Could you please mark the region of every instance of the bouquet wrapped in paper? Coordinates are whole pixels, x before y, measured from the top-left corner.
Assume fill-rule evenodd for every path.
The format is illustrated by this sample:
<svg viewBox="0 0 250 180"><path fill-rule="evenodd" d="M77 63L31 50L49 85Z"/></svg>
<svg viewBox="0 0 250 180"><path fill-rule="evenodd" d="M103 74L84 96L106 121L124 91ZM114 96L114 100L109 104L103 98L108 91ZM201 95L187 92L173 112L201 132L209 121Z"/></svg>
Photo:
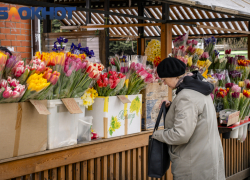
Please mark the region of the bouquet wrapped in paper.
<svg viewBox="0 0 250 180"><path fill-rule="evenodd" d="M20 84L25 84L27 79L31 74L30 71L31 67L29 65L25 65L24 61L18 61L14 66L11 71L12 75L10 76L14 77L19 80ZM32 67L34 71L31 72L33 73L35 72L34 67ZM45 65L44 66L45 68Z"/></svg>
<svg viewBox="0 0 250 180"><path fill-rule="evenodd" d="M215 37L213 36L210 38L205 39L204 44L205 48L204 51L207 52L208 52L209 56L213 56L212 55L214 52L215 45L217 41Z"/></svg>
<svg viewBox="0 0 250 180"><path fill-rule="evenodd" d="M147 59L150 63L151 61L152 63L156 56L162 57L161 56L161 44L159 40L153 39L148 43L148 44L145 51L145 55L147 56Z"/></svg>
<svg viewBox="0 0 250 180"><path fill-rule="evenodd" d="M46 80L48 79L43 78L43 73L40 73L39 75L36 73L35 73L31 75L26 82L27 86L27 89L20 101L22 102L28 100L28 99L32 99L36 97L39 93L40 92L48 87L51 84Z"/></svg>
<svg viewBox="0 0 250 180"><path fill-rule="evenodd" d="M226 83L225 88L226 86L227 93L227 97L230 107L232 107L232 102L233 104L231 93L232 95L232 87L235 85L232 83Z"/></svg>
<svg viewBox="0 0 250 180"><path fill-rule="evenodd" d="M114 96L118 94L119 92L123 87L125 82L126 76L121 73L118 73L114 71L110 71L107 73L103 73L105 74L100 75L99 79L98 79L96 84L95 87L97 91L99 96Z"/></svg>
<svg viewBox="0 0 250 180"><path fill-rule="evenodd" d="M192 46L193 47L197 46L198 42L198 41L194 39L192 40L187 40L186 44L188 45L186 46Z"/></svg>
<svg viewBox="0 0 250 180"><path fill-rule="evenodd" d="M0 81L2 79L2 75L3 75L6 63L7 59L8 56L4 53L0 51Z"/></svg>
<svg viewBox="0 0 250 180"><path fill-rule="evenodd" d="M17 102L21 99L25 92L25 85L20 84L18 80L14 79L13 79L10 77L9 76L7 80L3 79L0 80L0 103L10 103Z"/></svg>
<svg viewBox="0 0 250 180"><path fill-rule="evenodd" d="M225 69L227 64L228 59L225 57L221 58L217 58L217 60L216 60L214 65L214 69Z"/></svg>

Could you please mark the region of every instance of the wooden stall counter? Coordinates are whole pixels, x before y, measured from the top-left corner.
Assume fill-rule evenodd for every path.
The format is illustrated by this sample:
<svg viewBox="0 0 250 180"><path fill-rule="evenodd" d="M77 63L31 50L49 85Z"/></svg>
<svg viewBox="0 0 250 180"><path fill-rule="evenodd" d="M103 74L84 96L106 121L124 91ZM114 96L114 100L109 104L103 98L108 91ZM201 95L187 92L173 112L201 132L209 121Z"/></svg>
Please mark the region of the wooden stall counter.
<svg viewBox="0 0 250 180"><path fill-rule="evenodd" d="M44 180L69 179L89 179L117 179L129 179L133 180L138 179L148 179L147 174L147 152L148 138L152 133L152 131L144 131L144 132L112 138L95 140L87 143L50 150L32 154L25 155L7 159L0 160L0 180L16 178L17 179L40 179ZM170 180L172 179L170 170L161 180Z"/></svg>

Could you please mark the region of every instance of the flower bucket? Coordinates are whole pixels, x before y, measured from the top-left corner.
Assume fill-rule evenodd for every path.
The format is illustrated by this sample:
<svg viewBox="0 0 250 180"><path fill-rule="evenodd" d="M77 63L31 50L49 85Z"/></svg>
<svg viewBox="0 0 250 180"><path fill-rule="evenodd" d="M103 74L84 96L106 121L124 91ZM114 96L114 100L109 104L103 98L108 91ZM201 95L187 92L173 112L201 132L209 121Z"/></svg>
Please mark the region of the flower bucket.
<svg viewBox="0 0 250 180"><path fill-rule="evenodd" d="M238 138L238 130L240 129L236 129L232 131L231 130L230 138Z"/></svg>
<svg viewBox="0 0 250 180"><path fill-rule="evenodd" d="M228 132L222 134L222 138L226 139L230 139L231 132L232 131Z"/></svg>
<svg viewBox="0 0 250 180"><path fill-rule="evenodd" d="M247 136L247 133L248 125L244 125L243 128L243 134L240 140L240 142L244 142Z"/></svg>
<svg viewBox="0 0 250 180"><path fill-rule="evenodd" d="M239 127L241 128L237 128L239 129L238 134L238 140L240 140L243 135L243 126Z"/></svg>
<svg viewBox="0 0 250 180"><path fill-rule="evenodd" d="M245 119L241 119L243 120L240 120L240 123L245 123Z"/></svg>

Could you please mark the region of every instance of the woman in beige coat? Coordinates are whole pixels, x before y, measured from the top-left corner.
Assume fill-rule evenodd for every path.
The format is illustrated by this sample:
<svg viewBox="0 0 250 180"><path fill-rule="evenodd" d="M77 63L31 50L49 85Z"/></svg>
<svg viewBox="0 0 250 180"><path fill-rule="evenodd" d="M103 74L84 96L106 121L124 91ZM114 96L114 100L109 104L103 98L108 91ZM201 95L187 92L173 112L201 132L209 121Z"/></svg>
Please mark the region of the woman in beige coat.
<svg viewBox="0 0 250 180"><path fill-rule="evenodd" d="M174 58L167 58L160 63L157 69L158 75L164 82L167 85L171 88L177 88L176 94L178 94L173 101L167 114L165 124L166 129L157 131L153 134L153 138L169 145L169 152L172 165L171 167L174 180L225 180L224 163L223 151L221 142L218 131L216 112L210 95L214 88L214 86L206 81L197 71L192 73L194 74L184 75L186 66L182 61Z"/></svg>

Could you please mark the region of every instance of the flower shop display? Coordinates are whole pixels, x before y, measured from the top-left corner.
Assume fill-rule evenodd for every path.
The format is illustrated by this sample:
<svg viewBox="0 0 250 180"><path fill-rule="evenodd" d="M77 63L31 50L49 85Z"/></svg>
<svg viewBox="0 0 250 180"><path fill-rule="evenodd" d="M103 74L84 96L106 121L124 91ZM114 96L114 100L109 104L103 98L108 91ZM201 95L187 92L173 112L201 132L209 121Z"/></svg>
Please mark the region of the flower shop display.
<svg viewBox="0 0 250 180"><path fill-rule="evenodd" d="M120 91L123 87L125 82L126 76L121 73L118 74L116 71L110 71L107 73L101 74L95 86L95 87L97 91L99 96L116 96Z"/></svg>
<svg viewBox="0 0 250 180"><path fill-rule="evenodd" d="M52 50L56 52L65 51L65 46L63 46L63 43L67 43L68 41L69 40L63 37L60 37L56 39L58 40L54 42L54 46Z"/></svg>
<svg viewBox="0 0 250 180"><path fill-rule="evenodd" d="M125 95L130 101L132 103L127 103L123 104L123 102L116 96L109 96L105 97L99 96L95 99L95 102L90 109L86 110L86 116L93 116L93 125L92 127L98 135L102 138L108 138L115 137L128 134L137 133L141 131L141 118L142 98L142 94L136 95Z"/></svg>
<svg viewBox="0 0 250 180"><path fill-rule="evenodd" d="M4 72L5 67L7 59L7 55L4 53L0 51L0 81Z"/></svg>

